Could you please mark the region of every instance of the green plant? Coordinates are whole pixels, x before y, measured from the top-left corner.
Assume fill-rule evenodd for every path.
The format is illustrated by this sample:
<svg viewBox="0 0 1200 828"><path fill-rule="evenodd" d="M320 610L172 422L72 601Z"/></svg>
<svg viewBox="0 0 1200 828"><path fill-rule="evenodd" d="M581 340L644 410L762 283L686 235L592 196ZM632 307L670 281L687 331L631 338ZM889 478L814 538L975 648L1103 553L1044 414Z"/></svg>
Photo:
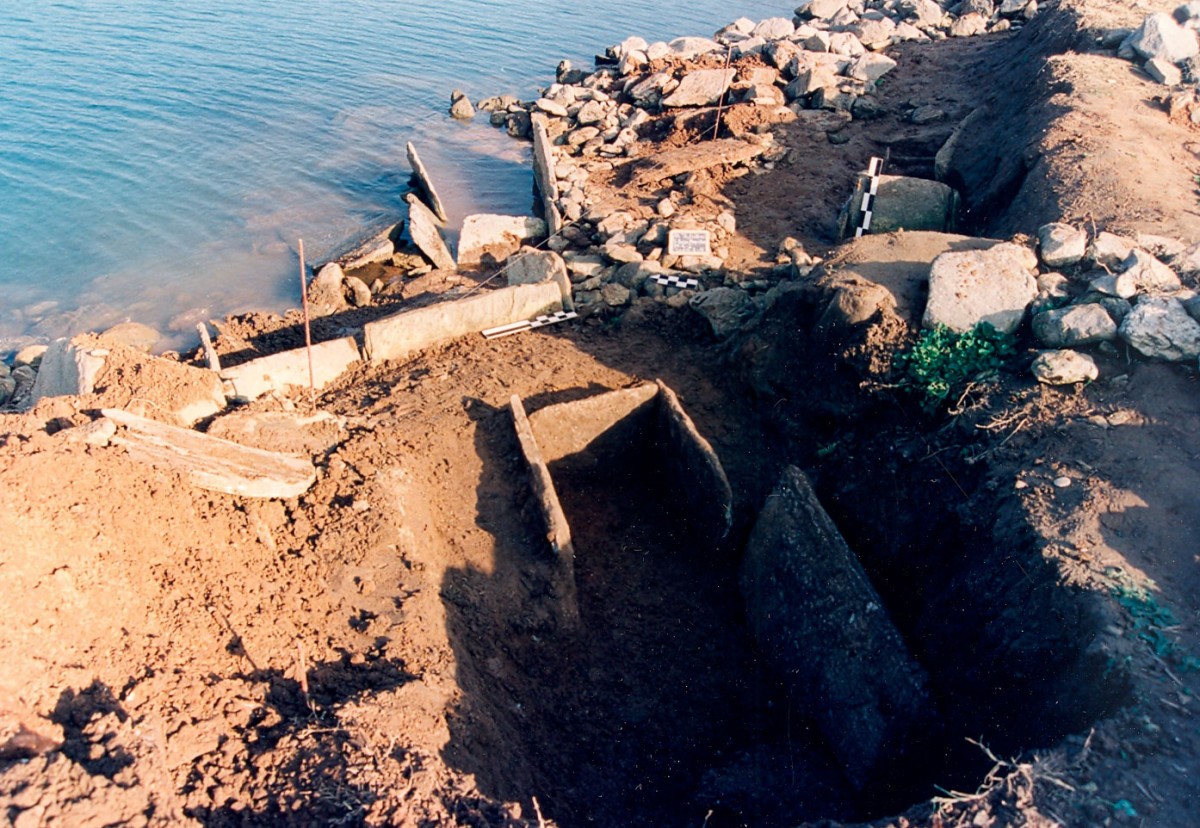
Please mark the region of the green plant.
<svg viewBox="0 0 1200 828"><path fill-rule="evenodd" d="M986 378L1000 369L1015 352L1012 336L998 331L988 323L981 323L966 332L958 333L945 326L939 326L923 332L912 348L897 355L895 365L900 373L900 384L917 394L924 408L931 411L941 404L952 392L971 382Z"/></svg>

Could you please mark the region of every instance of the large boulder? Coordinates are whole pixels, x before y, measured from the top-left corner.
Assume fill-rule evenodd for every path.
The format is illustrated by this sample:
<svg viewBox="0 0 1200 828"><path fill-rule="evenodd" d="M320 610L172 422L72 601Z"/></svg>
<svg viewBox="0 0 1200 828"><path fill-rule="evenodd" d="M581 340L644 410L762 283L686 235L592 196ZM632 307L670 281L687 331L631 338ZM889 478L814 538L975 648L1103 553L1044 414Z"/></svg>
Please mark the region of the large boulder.
<svg viewBox="0 0 1200 828"><path fill-rule="evenodd" d="M1135 54L1147 60L1157 58L1164 60L1171 64L1177 64L1200 53L1200 45L1195 31L1179 25L1170 15L1163 13L1155 13L1147 16L1141 25L1121 44L1120 51L1124 54Z"/></svg>
<svg viewBox="0 0 1200 828"><path fill-rule="evenodd" d="M715 336L724 338L738 331L756 312L756 307L752 299L744 291L734 288L719 287L696 294L690 299L689 306L708 321Z"/></svg>
<svg viewBox="0 0 1200 828"><path fill-rule="evenodd" d="M677 88L661 102L666 106L673 107L707 106L717 104L727 90L736 74L736 69L701 69L692 71L682 78Z"/></svg>
<svg viewBox="0 0 1200 828"><path fill-rule="evenodd" d="M1117 336L1117 325L1104 306L1098 303L1089 303L1037 313L1032 319L1032 328L1035 335L1043 344L1055 348L1070 347L1112 340Z"/></svg>
<svg viewBox="0 0 1200 828"><path fill-rule="evenodd" d="M1010 243L1003 243L986 250L945 253L934 260L930 272L929 296L922 322L929 329L943 324L955 331L964 332L985 321L1004 334L1014 332L1019 325L1029 304L1037 297L1038 289L1035 274L1037 257L1026 248Z"/></svg>
<svg viewBox="0 0 1200 828"><path fill-rule="evenodd" d="M1131 313L1126 316L1119 329L1120 336L1133 348L1145 357L1173 361L1192 361L1200 357L1200 323L1190 316L1182 303L1174 297L1162 296L1147 296L1141 298Z"/></svg>
<svg viewBox="0 0 1200 828"><path fill-rule="evenodd" d="M770 665L779 672L794 698L801 699L850 780L860 790L897 774L910 750L917 749L934 720L926 674L911 655L865 571L818 500L806 476L796 467L787 467L758 517L744 553L739 581L751 632Z"/></svg>

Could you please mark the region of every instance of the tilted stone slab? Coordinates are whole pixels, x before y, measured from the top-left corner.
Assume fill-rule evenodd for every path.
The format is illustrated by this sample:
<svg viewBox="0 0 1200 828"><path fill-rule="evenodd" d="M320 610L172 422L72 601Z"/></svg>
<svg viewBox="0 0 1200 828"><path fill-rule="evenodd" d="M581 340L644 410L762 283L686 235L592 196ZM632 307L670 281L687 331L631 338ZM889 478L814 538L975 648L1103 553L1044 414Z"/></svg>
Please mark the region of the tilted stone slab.
<svg viewBox="0 0 1200 828"><path fill-rule="evenodd" d="M306 492L316 480L316 470L309 459L251 448L186 429L151 420L117 409L102 409L103 415L124 428L112 438L112 444L123 446L132 458L150 465L167 468L179 472L195 485L203 489L256 498L292 498Z"/></svg>
<svg viewBox="0 0 1200 828"><path fill-rule="evenodd" d="M32 403L47 397L88 394L94 390L96 378L104 367L108 349L101 347L90 347L62 337L51 342L42 358L32 392Z"/></svg>
<svg viewBox="0 0 1200 828"><path fill-rule="evenodd" d="M413 192L406 195L406 200L409 205L409 233L414 243L430 260L439 270L455 270L456 264L440 232L437 218Z"/></svg>
<svg viewBox="0 0 1200 828"><path fill-rule="evenodd" d="M406 154L414 177L419 188L427 197L429 206L434 214L443 222L449 221L443 204L433 184L432 179L420 158L415 146L411 141L406 143Z"/></svg>
<svg viewBox="0 0 1200 828"><path fill-rule="evenodd" d="M749 161L763 154L768 146L735 139L722 139L703 142L654 154L646 162L640 162L634 181L635 185L649 184L682 174L723 165L733 165Z"/></svg>
<svg viewBox="0 0 1200 828"><path fill-rule="evenodd" d="M851 781L860 790L902 771L906 750L918 746L934 720L926 673L911 655L860 564L817 499L806 476L798 468L788 467L763 507L749 539L739 578L750 628L759 648L792 690L792 698L810 714Z"/></svg>
<svg viewBox="0 0 1200 828"><path fill-rule="evenodd" d="M530 483L545 524L547 541L558 564L558 571L553 588L561 608L560 622L569 628L577 626L579 622L579 612L574 570L574 552L570 528L562 508L547 465L521 401L517 395L512 395L510 405L516 434L530 473Z"/></svg>
<svg viewBox="0 0 1200 828"><path fill-rule="evenodd" d="M727 537L732 525L732 491L725 472L712 446L700 433L681 405L676 394L660 380L657 384L659 391L658 418L658 444L661 457L674 491L685 504L692 530L703 543L715 547Z"/></svg>
<svg viewBox="0 0 1200 828"><path fill-rule="evenodd" d="M308 348L299 348L262 357L236 366L223 368L220 374L227 398L249 401L272 391L284 392L291 387L309 387L310 381ZM354 339L348 337L312 345L312 375L313 387L319 390L337 378L351 365L362 358Z"/></svg>
<svg viewBox="0 0 1200 828"><path fill-rule="evenodd" d="M367 324L363 329L366 357L372 363L402 358L431 345L490 328L535 317L542 314L563 309L561 287L553 281L539 284L515 286L491 291L482 291L465 298L444 301L437 304L396 314Z"/></svg>

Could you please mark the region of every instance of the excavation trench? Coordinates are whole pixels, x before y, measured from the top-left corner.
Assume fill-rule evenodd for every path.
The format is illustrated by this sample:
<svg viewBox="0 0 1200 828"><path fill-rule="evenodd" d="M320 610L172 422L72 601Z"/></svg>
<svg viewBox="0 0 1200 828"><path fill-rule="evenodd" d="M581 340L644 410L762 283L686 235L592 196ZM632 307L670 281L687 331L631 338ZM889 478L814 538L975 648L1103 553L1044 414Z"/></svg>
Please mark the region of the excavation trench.
<svg viewBox="0 0 1200 828"><path fill-rule="evenodd" d="M808 645L809 673L802 648L787 665L763 638L759 597L747 598L743 560L759 514L736 516L727 535L709 474L672 461L681 443L664 425L667 389L631 389L596 433L566 406L537 409L531 415L570 534L573 590L563 590L561 549L546 541L541 507L530 504L527 554L544 567L527 594L511 597L510 615L459 650L460 683L469 690L470 710L456 720L450 758L502 798L533 804L561 825L792 825L825 818L856 820L897 813L945 788L974 789L990 765L968 736L1007 752L1052 744L1113 708L1120 700L1118 684L1087 651L1096 621L1016 537L982 535L978 520L963 522L958 503L939 494L915 505L913 492L930 490L922 474L876 444L878 468L827 469L816 487L863 568L900 640L881 645L842 630L862 622L848 608L855 598L815 584L808 595L798 589L793 606L837 620ZM905 725L854 755L854 740L864 732L864 703ZM879 659L912 659L926 695L916 711L891 684L904 678ZM865 703L848 682L812 680L833 664L883 688ZM534 629L511 620L539 603L548 622ZM562 612L563 601L576 601L576 611Z"/></svg>

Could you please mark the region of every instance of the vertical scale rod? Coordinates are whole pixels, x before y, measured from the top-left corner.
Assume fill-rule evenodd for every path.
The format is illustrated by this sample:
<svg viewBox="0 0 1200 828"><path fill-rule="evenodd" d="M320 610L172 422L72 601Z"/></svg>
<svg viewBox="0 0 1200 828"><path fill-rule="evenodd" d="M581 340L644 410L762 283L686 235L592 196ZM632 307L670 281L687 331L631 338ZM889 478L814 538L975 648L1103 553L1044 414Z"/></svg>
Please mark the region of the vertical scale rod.
<svg viewBox="0 0 1200 828"><path fill-rule="evenodd" d="M305 337L309 371L310 387L310 402L315 410L315 383L312 350L309 307L307 297L306 269L303 240L299 239L299 248L300 282L304 319Z"/></svg>
<svg viewBox="0 0 1200 828"><path fill-rule="evenodd" d="M727 88L722 91L719 98L713 133L710 140L717 140L721 116ZM727 53L723 71L723 75L728 70L730 63L733 43L727 45Z"/></svg>

